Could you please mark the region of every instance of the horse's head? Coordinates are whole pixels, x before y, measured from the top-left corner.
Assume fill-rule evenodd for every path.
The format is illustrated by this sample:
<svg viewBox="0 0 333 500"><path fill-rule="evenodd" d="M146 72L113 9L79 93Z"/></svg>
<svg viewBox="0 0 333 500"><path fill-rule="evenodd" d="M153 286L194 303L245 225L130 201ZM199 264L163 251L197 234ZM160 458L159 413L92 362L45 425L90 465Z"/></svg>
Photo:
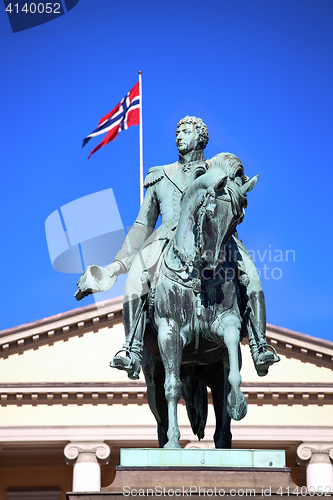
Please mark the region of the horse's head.
<svg viewBox="0 0 333 500"><path fill-rule="evenodd" d="M196 227L197 231L196 244L199 250L200 256L207 269L214 269L218 266L221 249L229 237L235 230L237 225L242 222L245 214L244 208L248 205L246 195L256 184L258 175L250 180L244 173L243 167L240 161L236 156L229 153L221 153L213 158L210 162L210 168L206 173L195 180L191 187L192 192L197 188ZM201 195L199 200L199 192Z"/></svg>

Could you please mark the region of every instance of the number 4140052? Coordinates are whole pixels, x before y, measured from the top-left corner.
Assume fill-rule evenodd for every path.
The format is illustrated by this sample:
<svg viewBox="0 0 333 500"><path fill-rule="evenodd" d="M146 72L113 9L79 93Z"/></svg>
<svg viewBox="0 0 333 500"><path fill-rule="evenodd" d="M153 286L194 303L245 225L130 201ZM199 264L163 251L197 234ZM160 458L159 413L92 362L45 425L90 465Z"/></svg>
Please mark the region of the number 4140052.
<svg viewBox="0 0 333 500"><path fill-rule="evenodd" d="M17 13L22 12L34 14L35 13L46 13L61 14L60 7L60 3L54 3L50 2L46 3L37 3L30 2L25 4L21 9L18 3L14 4L12 9L12 3L9 3L7 7L6 6L6 11L10 13Z"/></svg>

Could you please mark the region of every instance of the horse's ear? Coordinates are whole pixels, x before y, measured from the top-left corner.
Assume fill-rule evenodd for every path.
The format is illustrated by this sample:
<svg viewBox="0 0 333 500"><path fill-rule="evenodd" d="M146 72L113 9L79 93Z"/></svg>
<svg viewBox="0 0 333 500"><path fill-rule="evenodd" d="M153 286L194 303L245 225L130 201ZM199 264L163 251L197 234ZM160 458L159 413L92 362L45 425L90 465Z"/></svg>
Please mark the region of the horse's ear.
<svg viewBox="0 0 333 500"><path fill-rule="evenodd" d="M253 189L256 184L259 177L259 175L257 175L255 176L244 184L241 188L242 192L243 195L245 196L247 192L251 191Z"/></svg>
<svg viewBox="0 0 333 500"><path fill-rule="evenodd" d="M228 179L228 176L225 176L221 178L220 177L219 181L214 184L214 191L218 193L224 190L225 187Z"/></svg>

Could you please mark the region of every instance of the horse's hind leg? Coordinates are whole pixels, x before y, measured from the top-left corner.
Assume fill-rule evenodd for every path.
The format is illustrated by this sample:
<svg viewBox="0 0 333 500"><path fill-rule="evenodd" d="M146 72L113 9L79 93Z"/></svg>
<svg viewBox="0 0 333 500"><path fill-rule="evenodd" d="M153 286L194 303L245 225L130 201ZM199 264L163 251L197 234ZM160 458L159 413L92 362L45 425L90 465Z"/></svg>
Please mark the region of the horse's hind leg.
<svg viewBox="0 0 333 500"><path fill-rule="evenodd" d="M164 370L162 362L156 359L148 353L147 349L144 346L143 353L142 367L147 386L147 397L149 406L157 422L158 429L158 438L160 449L164 446L168 440L167 436L168 424L168 410L163 388L164 384Z"/></svg>
<svg viewBox="0 0 333 500"><path fill-rule="evenodd" d="M227 411L227 396L230 390L230 386L228 380L228 375L229 371L224 359L223 359L213 364L201 367L201 378L211 390L213 404L216 420L216 428L214 434L214 439L215 447L221 449L230 449L231 445L232 435L230 429L230 417Z"/></svg>
<svg viewBox="0 0 333 500"><path fill-rule="evenodd" d="M229 314L223 318L222 322L223 332L223 341L228 350L229 368L228 382L230 383L230 392L227 397L227 411L231 418L235 420L240 420L247 414L247 406L245 398L240 388L241 379L239 363L240 321L234 314Z"/></svg>
<svg viewBox="0 0 333 500"><path fill-rule="evenodd" d="M173 321L165 319L160 319L158 326L158 340L160 353L162 358L165 371L165 380L164 384L165 396L168 408L168 433L167 431L168 442L163 446L166 448L180 448L179 440L180 436L177 415L177 404L181 395L181 390L180 369L184 344L183 340L179 332L179 326Z"/></svg>

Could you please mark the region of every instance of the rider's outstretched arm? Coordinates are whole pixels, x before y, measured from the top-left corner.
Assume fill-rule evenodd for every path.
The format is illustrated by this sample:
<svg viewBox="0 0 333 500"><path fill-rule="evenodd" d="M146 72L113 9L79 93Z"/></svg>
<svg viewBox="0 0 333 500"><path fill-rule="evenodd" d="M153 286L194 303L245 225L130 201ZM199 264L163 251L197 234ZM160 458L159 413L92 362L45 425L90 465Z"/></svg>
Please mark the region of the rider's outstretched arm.
<svg viewBox="0 0 333 500"><path fill-rule="evenodd" d="M113 264L117 264L120 266L120 270L119 274L128 272L136 255L154 230L159 214L159 208L154 185L147 189L147 190L137 218L133 226L128 233L128 234L121 249L117 254L112 264L106 267L107 271Z"/></svg>

